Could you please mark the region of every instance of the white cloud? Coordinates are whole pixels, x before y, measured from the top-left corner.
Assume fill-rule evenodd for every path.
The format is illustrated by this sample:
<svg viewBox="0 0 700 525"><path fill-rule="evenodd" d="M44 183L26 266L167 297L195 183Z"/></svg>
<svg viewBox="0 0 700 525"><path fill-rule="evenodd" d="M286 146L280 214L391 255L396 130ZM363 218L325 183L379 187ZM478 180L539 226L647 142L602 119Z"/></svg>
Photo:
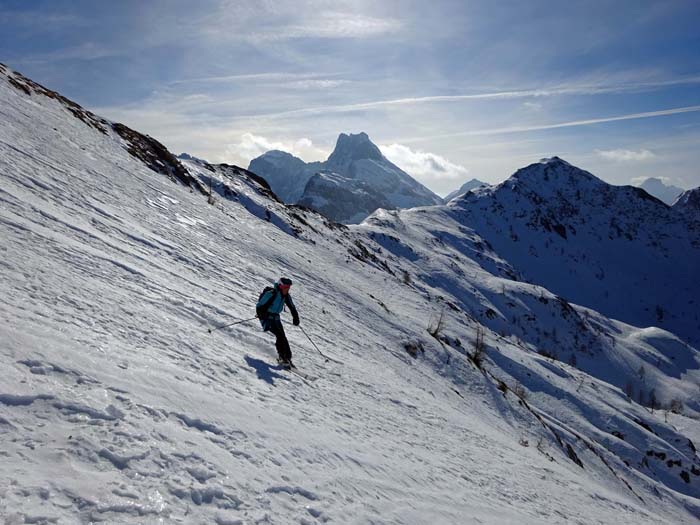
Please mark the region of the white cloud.
<svg viewBox="0 0 700 525"><path fill-rule="evenodd" d="M310 139L306 138L301 138L295 141L274 141L262 136L247 132L241 135L238 143L227 145L225 156L235 163L244 167L248 165L249 161L257 157L270 150L282 150L298 157L307 162L324 159L328 156L328 152L316 147Z"/></svg>
<svg viewBox="0 0 700 525"><path fill-rule="evenodd" d="M635 186L640 186L646 181L651 178L647 176L638 176L630 178L630 183ZM664 185L669 186L674 185L674 181L670 178L665 176L654 176L653 178L661 181Z"/></svg>
<svg viewBox="0 0 700 525"><path fill-rule="evenodd" d="M403 25L395 19L377 18L356 13L338 12L322 12L317 14L306 13L303 20L298 23L279 26L264 32L258 32L253 35L257 40L274 40L300 38L362 38L397 32Z"/></svg>
<svg viewBox="0 0 700 525"><path fill-rule="evenodd" d="M349 82L346 80L337 80L325 78L325 77L338 75L335 73L300 73L278 72L268 72L264 73L238 74L219 76L206 76L176 80L169 83L170 85L193 84L212 84L239 83L243 85L251 85L255 84L270 85L290 85L294 87L333 87Z"/></svg>
<svg viewBox="0 0 700 525"><path fill-rule="evenodd" d="M656 155L650 151L645 149L642 149L638 151L619 149L613 150L596 150L596 154L606 159L618 162L637 162L649 160L656 157Z"/></svg>
<svg viewBox="0 0 700 525"><path fill-rule="evenodd" d="M460 165L455 164L444 158L436 154L415 150L415 151L406 146L400 144L380 145L380 149L387 158L412 176L429 186L438 181L455 180L461 180L466 178L468 174L468 169Z"/></svg>
<svg viewBox="0 0 700 525"><path fill-rule="evenodd" d="M300 80L289 83L283 86L295 89L332 89L347 83L350 81L339 79L335 80L329 79L309 79L307 80Z"/></svg>

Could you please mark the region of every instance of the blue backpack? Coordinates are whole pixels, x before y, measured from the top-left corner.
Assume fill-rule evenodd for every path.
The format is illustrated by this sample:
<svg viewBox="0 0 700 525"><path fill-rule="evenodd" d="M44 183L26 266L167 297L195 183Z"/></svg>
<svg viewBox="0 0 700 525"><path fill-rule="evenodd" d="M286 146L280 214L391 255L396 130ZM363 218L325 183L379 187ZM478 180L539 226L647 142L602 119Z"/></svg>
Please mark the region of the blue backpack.
<svg viewBox="0 0 700 525"><path fill-rule="evenodd" d="M274 291L276 289L270 286L266 286L260 294L256 306L256 316L260 319L265 319L267 315L267 311L274 300L277 294L273 293L269 299L265 303L259 304L265 294L270 291Z"/></svg>

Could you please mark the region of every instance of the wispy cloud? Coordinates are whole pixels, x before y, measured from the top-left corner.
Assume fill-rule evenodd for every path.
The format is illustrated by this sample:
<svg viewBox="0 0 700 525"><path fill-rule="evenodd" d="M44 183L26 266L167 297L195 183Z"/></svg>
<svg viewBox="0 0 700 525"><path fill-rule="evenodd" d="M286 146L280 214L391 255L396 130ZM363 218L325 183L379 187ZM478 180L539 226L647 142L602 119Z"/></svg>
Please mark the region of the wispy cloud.
<svg viewBox="0 0 700 525"><path fill-rule="evenodd" d="M659 117L700 111L700 105L692 106L655 111L636 113L625 115L609 117L579 120L560 123L529 126L514 127L468 132L465 134L478 135L484 135L519 132L562 128L569 127L583 126L610 122Z"/></svg>
<svg viewBox="0 0 700 525"><path fill-rule="evenodd" d="M651 178L647 176L637 176L639 177L634 177L630 179L630 183L635 186L641 186L645 182ZM671 186L676 183L671 178L664 176L660 176L658 175L652 178L657 179L667 186Z"/></svg>
<svg viewBox="0 0 700 525"><path fill-rule="evenodd" d="M334 82L327 77L333 77L337 74L319 73L299 73L277 72L264 72L266 73L240 74L217 76L208 76L198 77L176 80L169 83L169 85L220 83L236 83L241 82L249 84L261 82L266 83L295 82L315 81L318 82ZM335 82L345 82L341 80Z"/></svg>
<svg viewBox="0 0 700 525"><path fill-rule="evenodd" d="M425 184L433 187L435 182L450 180L452 181L465 179L468 174L468 169L463 166L453 163L441 156L436 154L412 149L404 145L398 144L391 144L387 145L380 145L379 148L386 157L398 166Z"/></svg>
<svg viewBox="0 0 700 525"><path fill-rule="evenodd" d="M378 37L399 32L404 28L403 22L396 18L375 16L363 13L351 4L347 10L337 7L328 10L328 2L261 2L250 2L243 7L240 3L234 6L224 2L215 8L213 12L196 21L199 33L208 39L231 42L242 41L252 44L269 44L274 42L304 39L360 39Z"/></svg>
<svg viewBox="0 0 700 525"><path fill-rule="evenodd" d="M321 78L317 79L296 80L283 85L282 87L286 87L294 89L331 89L350 83L350 80L336 79L326 79Z"/></svg>
<svg viewBox="0 0 700 525"><path fill-rule="evenodd" d="M279 40L299 38L364 38L382 35L399 31L402 26L401 22L395 19L373 17L357 13L345 12L322 12L317 14L309 15L302 21L281 26L269 31L252 33L254 38L260 40Z"/></svg>
<svg viewBox="0 0 700 525"><path fill-rule="evenodd" d="M679 84L700 84L700 76L672 81L645 82L623 85L577 85L506 91L499 91L469 94L453 95L440 95L398 98L339 105L328 105L304 108L271 113L263 113L243 115L235 117L239 119L252 118L279 118L311 116L322 114L350 112L394 106L435 103L444 103L477 100L490 100L547 97L569 95L590 95L620 93L654 89Z"/></svg>
<svg viewBox="0 0 700 525"><path fill-rule="evenodd" d="M90 41L86 41L78 45L43 53L30 54L12 61L18 64L30 64L65 61L70 60L90 61L114 57L122 55L124 51L99 43Z"/></svg>
<svg viewBox="0 0 700 525"><path fill-rule="evenodd" d="M613 150L596 150L596 154L603 158L610 160L622 162L637 162L650 160L656 157L654 153L646 149L642 149L637 151L621 149L617 149Z"/></svg>
<svg viewBox="0 0 700 525"><path fill-rule="evenodd" d="M275 141L262 136L251 133L245 133L240 136L239 142L227 145L225 156L233 162L237 164L247 166L249 161L258 156L268 151L275 150L285 151L301 158L306 161L311 161L320 160L327 157L328 153L314 145L314 143L308 138L302 138L292 141Z"/></svg>
<svg viewBox="0 0 700 525"><path fill-rule="evenodd" d="M579 120L557 123L534 125L518 126L498 128L467 131L454 133L435 135L428 137L418 137L404 140L404 142L421 142L430 139L430 140L466 136L475 136L492 135L535 131L591 125L610 122L659 117L685 113L700 112L700 105L654 111L637 113L617 116Z"/></svg>

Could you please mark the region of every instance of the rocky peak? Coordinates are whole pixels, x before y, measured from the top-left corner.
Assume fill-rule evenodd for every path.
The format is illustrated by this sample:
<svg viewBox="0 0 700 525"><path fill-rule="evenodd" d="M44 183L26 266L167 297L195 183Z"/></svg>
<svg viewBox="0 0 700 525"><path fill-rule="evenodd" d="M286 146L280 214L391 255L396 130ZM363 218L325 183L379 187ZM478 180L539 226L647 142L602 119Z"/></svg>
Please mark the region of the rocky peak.
<svg viewBox="0 0 700 525"><path fill-rule="evenodd" d="M328 159L326 164L334 166L346 166L354 161L367 159L376 160L381 160L384 158L378 147L371 141L366 133L362 132L358 134L349 134L341 133L338 138L335 149Z"/></svg>
<svg viewBox="0 0 700 525"><path fill-rule="evenodd" d="M669 205L673 204L679 196L683 193L684 189L674 186L665 184L663 180L659 178L648 178L639 186L651 195L659 199Z"/></svg>

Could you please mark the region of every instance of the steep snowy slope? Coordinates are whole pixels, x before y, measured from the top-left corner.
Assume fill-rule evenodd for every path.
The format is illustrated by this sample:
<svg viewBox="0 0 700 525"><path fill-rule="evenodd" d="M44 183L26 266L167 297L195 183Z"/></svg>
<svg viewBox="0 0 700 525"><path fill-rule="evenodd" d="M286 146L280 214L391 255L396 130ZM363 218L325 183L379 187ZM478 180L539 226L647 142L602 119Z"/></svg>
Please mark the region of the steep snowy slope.
<svg viewBox="0 0 700 525"><path fill-rule="evenodd" d="M285 202L296 203L315 209L334 221L351 224L359 222L377 208L405 208L442 203L442 199L426 188L384 157L378 147L373 144L366 133L348 134L341 133L338 138L335 149L326 161L307 164L290 154L278 151L271 151L251 161L249 169L267 179L272 188Z"/></svg>
<svg viewBox="0 0 700 525"><path fill-rule="evenodd" d="M257 176L240 168L189 160L173 165L167 155L157 162L121 135L109 122L96 118L104 132L77 117L65 101L16 87L20 79L0 71L0 296L0 517L10 523L353 523L695 523L700 515L700 465L692 443L681 431L628 398L613 383L537 353L553 345L525 331L558 331L561 348L567 347L578 315L587 323L580 336L587 343L610 341L589 351L639 359L649 359L647 377L662 393L683 402L686 415L697 414L697 353L661 330L638 330L561 301L543 288L510 280L515 270L441 207L377 214L370 223L349 229L301 207L283 206ZM252 317L258 290L282 274L291 276L304 330L324 353L346 364L325 361L300 329L287 325L298 366L313 377L309 381L276 368L271 338L252 321L208 334L208 328ZM522 339L505 332L511 321L498 313L507 308L520 319Z"/></svg>
<svg viewBox="0 0 700 525"><path fill-rule="evenodd" d="M700 187L683 192L672 205L672 208L685 214L690 218L700 222Z"/></svg>
<svg viewBox="0 0 700 525"><path fill-rule="evenodd" d="M638 188L613 186L555 157L519 170L505 182L495 187L476 190L449 204L461 223L472 228L492 245L496 252L511 263L521 278L541 285L573 302L593 308L610 317L641 327L658 326L667 329L694 345L700 344L700 281L696 278L700 264L700 228L686 220L684 216Z"/></svg>

